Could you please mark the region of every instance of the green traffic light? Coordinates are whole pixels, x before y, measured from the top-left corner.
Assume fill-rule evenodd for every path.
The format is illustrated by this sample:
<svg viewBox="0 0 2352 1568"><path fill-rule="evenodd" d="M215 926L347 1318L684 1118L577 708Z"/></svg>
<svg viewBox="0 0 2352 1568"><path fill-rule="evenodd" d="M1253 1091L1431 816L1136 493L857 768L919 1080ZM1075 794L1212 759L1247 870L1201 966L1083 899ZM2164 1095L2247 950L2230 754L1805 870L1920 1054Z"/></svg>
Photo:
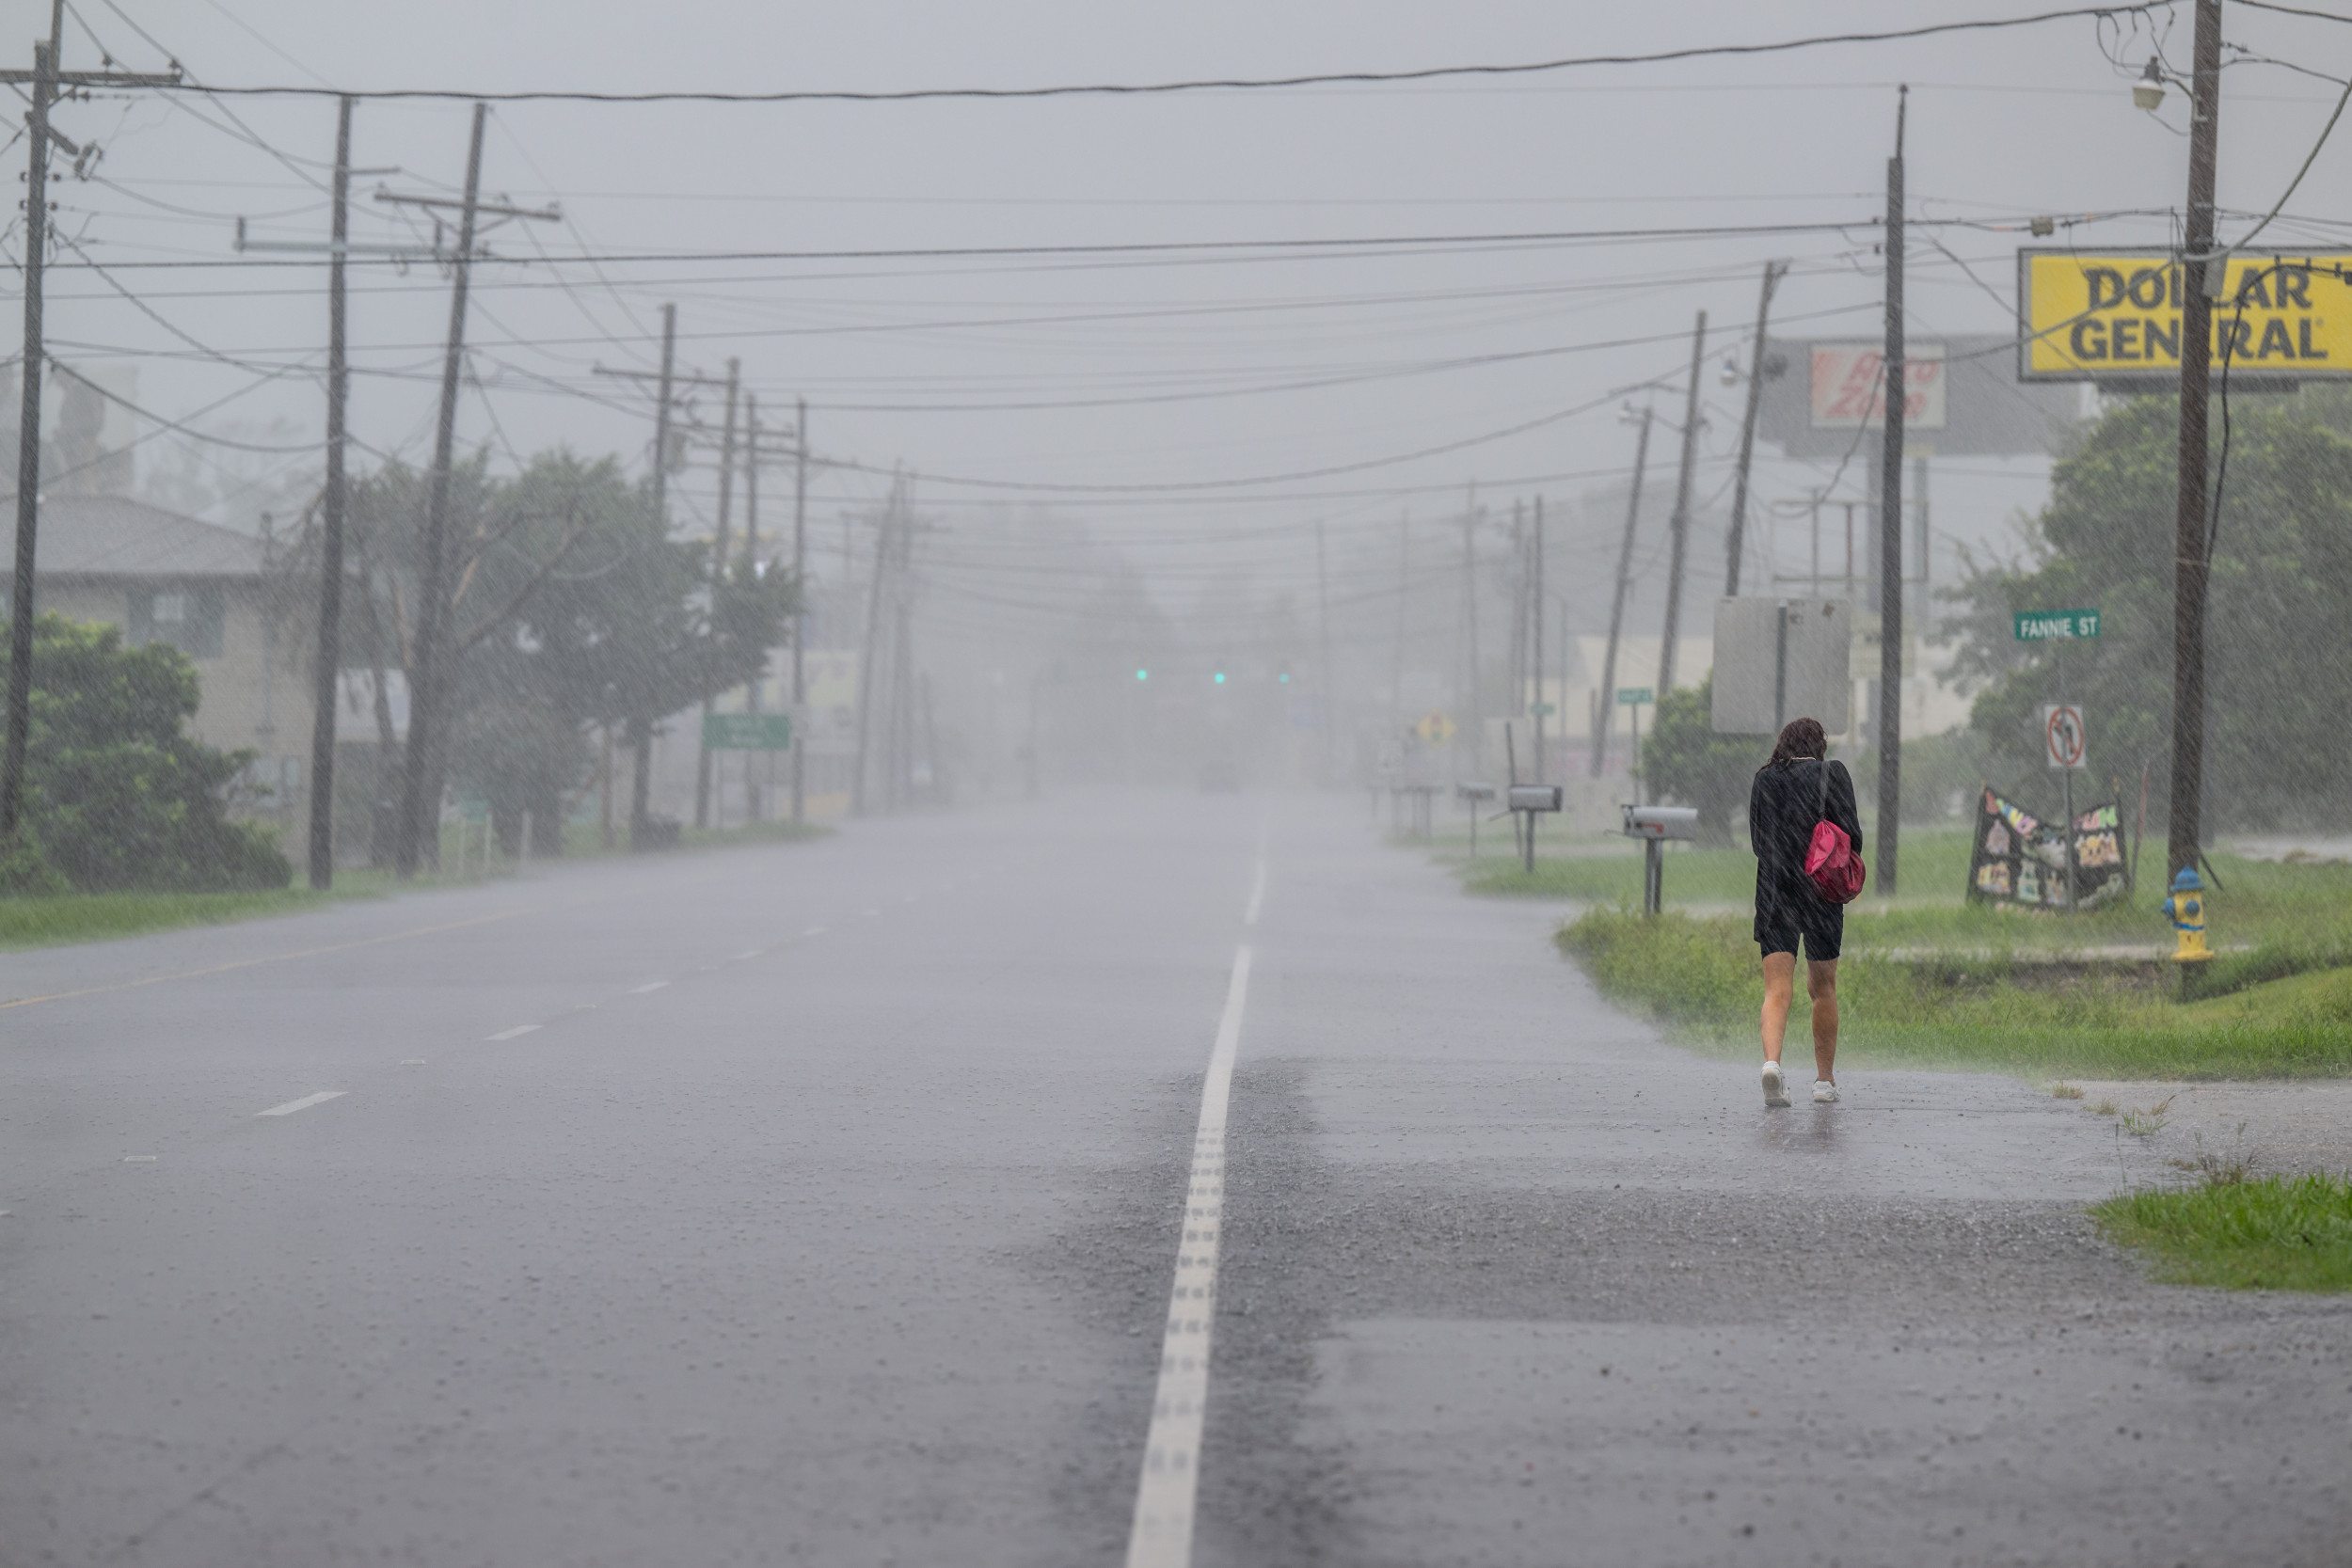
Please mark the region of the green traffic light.
<svg viewBox="0 0 2352 1568"><path fill-rule="evenodd" d="M1216 672L1214 676L1214 680L1216 684L1225 684L1227 679L1225 673L1221 672Z"/></svg>
<svg viewBox="0 0 2352 1568"><path fill-rule="evenodd" d="M1136 678L1138 682L1148 680L1148 669L1138 668L1136 672Z"/></svg>

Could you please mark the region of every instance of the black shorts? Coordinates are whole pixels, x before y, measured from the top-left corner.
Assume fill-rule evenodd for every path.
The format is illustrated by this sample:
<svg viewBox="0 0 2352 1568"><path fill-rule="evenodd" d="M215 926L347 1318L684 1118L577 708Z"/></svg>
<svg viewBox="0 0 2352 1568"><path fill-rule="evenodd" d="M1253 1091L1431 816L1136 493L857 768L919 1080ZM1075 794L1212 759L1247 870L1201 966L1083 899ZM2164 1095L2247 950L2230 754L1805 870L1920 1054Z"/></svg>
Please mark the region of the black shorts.
<svg viewBox="0 0 2352 1568"><path fill-rule="evenodd" d="M1836 960L1841 952L1844 906L1820 898L1807 881L1791 886L1758 883L1754 931L1762 954L1797 953L1801 937L1804 957L1810 961Z"/></svg>

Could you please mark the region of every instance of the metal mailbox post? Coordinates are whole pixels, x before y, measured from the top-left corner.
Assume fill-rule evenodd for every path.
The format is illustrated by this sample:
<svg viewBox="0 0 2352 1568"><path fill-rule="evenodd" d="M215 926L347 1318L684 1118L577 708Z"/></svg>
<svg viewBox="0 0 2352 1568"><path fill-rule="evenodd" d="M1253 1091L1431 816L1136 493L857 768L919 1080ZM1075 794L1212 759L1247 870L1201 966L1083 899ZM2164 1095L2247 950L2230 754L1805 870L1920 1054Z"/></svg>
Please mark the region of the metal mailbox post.
<svg viewBox="0 0 2352 1568"><path fill-rule="evenodd" d="M1695 840L1697 813L1695 808L1622 805L1623 834L1645 842L1645 914L1657 915L1662 909L1662 844L1668 840Z"/></svg>
<svg viewBox="0 0 2352 1568"><path fill-rule="evenodd" d="M1511 813L1527 813L1524 836L1524 869L1531 876L1534 869L1534 835L1535 815L1539 813L1558 813L1563 807L1563 787L1558 785L1515 784L1507 788L1506 804Z"/></svg>
<svg viewBox="0 0 2352 1568"><path fill-rule="evenodd" d="M1496 791L1492 784L1457 781L1454 787L1456 797L1468 805L1470 813L1470 855L1474 861L1477 856L1477 829L1480 812L1485 803L1495 799Z"/></svg>

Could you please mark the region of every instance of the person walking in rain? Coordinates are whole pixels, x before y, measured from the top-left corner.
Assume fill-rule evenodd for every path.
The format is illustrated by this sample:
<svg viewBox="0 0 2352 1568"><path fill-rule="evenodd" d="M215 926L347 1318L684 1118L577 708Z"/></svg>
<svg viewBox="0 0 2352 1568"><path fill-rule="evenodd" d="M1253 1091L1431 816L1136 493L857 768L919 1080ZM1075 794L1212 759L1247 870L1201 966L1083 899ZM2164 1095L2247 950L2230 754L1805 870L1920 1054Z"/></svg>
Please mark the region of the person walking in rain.
<svg viewBox="0 0 2352 1568"><path fill-rule="evenodd" d="M1761 1011L1762 1086L1767 1107L1788 1107L1790 1101L1781 1062L1785 1032L1793 998L1798 948L1802 939L1812 1013L1816 1077L1811 1096L1818 1104L1839 1100L1834 1073L1839 1022L1836 986L1845 908L1820 893L1806 868L1816 824L1826 820L1845 832L1856 863L1864 852L1853 782L1844 763L1827 760L1827 736L1818 720L1801 717L1782 729L1770 761L1754 775L1749 808L1751 845L1757 858L1754 933L1760 948L1765 991Z"/></svg>

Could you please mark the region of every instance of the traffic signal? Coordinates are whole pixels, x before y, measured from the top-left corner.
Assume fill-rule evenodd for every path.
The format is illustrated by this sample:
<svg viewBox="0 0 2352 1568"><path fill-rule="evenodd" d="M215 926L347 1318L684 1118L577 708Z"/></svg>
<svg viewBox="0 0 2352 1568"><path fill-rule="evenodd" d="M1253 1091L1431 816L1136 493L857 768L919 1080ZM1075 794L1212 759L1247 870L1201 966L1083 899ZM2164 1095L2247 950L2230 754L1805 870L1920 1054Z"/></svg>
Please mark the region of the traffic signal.
<svg viewBox="0 0 2352 1568"><path fill-rule="evenodd" d="M1214 673L1213 679L1215 683L1220 685L1226 684L1227 676L1221 670Z"/></svg>
<svg viewBox="0 0 2352 1568"><path fill-rule="evenodd" d="M1136 672L1136 679L1139 682L1148 680L1149 676L1148 669L1138 667Z"/></svg>

